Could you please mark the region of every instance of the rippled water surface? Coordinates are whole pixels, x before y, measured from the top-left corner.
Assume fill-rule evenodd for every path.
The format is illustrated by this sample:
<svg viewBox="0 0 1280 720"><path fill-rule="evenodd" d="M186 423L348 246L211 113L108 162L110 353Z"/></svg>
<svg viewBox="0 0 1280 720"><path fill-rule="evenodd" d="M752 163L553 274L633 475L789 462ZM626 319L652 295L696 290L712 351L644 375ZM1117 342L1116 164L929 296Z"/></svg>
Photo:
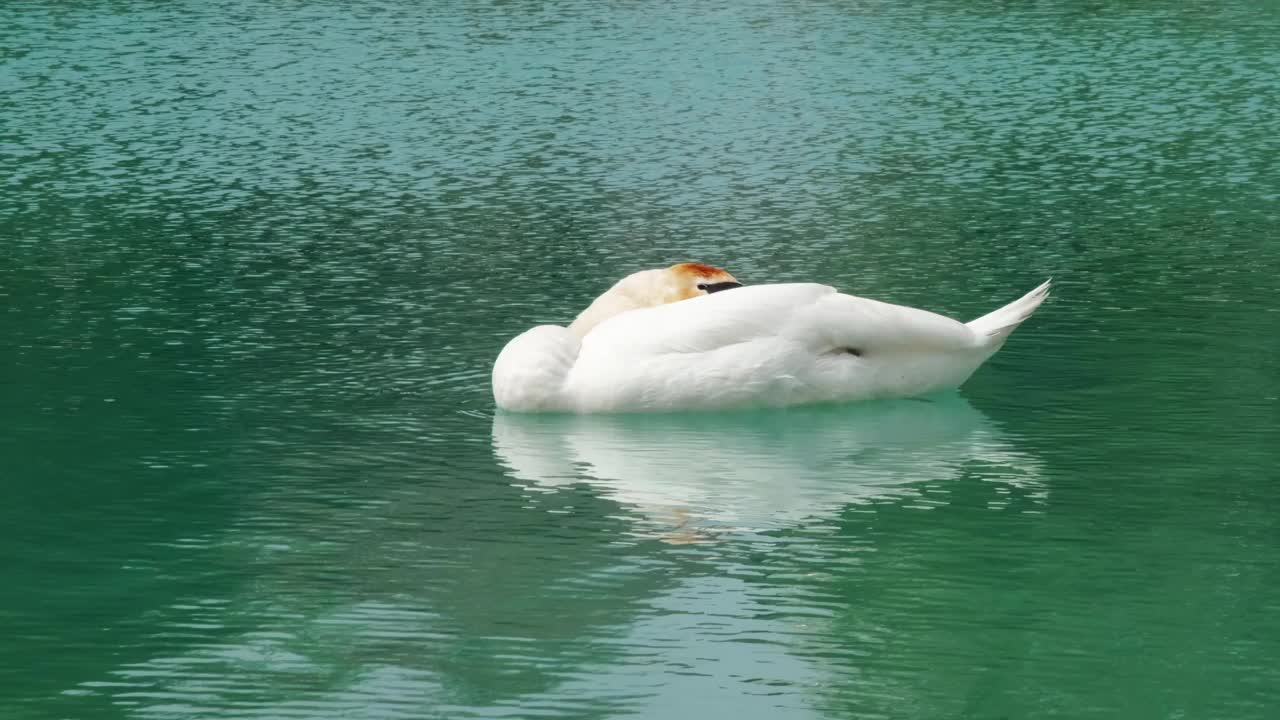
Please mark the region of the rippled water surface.
<svg viewBox="0 0 1280 720"><path fill-rule="evenodd" d="M1276 718L1280 712L1280 307L1280 11L1260 3L668 2L8 2L0 7L0 437L5 502L0 504L0 705L6 718L1027 718ZM487 373L505 340L537 322L565 322L621 274L688 259L725 266L747 283L809 280L970 320L1054 276L1056 295L959 394L921 401L748 413L596 418L494 416Z"/></svg>

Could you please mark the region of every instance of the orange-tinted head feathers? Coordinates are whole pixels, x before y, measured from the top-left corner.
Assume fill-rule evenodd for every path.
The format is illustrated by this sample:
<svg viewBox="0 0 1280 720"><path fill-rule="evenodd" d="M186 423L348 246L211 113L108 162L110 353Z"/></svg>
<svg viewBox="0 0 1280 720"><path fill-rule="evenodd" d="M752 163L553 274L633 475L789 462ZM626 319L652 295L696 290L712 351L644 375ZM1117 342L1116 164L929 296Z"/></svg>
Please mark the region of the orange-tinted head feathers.
<svg viewBox="0 0 1280 720"><path fill-rule="evenodd" d="M705 264L689 262L677 264L669 267L668 271L679 278L687 280L676 284L675 288L676 296L669 301L675 301L687 299L712 292L705 286L714 286L726 283L737 284L737 280L725 270Z"/></svg>

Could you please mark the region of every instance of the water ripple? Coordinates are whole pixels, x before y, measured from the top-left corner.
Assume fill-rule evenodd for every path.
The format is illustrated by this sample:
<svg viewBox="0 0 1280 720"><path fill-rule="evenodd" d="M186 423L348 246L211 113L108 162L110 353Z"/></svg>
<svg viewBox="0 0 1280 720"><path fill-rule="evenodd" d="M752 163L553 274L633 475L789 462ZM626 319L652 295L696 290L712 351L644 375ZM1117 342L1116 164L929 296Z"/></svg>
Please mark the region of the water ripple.
<svg viewBox="0 0 1280 720"><path fill-rule="evenodd" d="M1251 4L931 3L468 3L13 2L0 5L0 322L3 326L7 555L15 582L0 591L0 699L12 717L671 717L695 708L745 717L1270 717L1280 682L1275 511L1277 198L1276 11ZM487 374L505 339L538 322L564 323L621 273L680 260L717 262L748 282L819 280L865 295L973 318L1053 275L1056 296L956 397L917 403L732 417L595 419L494 417Z"/></svg>

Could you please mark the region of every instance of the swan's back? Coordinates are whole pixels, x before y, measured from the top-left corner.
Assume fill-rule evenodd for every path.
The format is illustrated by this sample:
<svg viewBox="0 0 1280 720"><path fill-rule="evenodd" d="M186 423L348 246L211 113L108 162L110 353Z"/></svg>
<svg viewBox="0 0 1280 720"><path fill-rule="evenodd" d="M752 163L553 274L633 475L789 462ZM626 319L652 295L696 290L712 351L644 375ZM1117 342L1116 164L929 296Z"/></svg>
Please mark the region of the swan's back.
<svg viewBox="0 0 1280 720"><path fill-rule="evenodd" d="M837 293L832 287L814 284L783 284L746 287L659 307L624 313L599 326L583 340L577 361L570 373L565 387L575 410L593 411L767 406L922 394L961 383L985 359L972 331L962 323L928 312Z"/></svg>

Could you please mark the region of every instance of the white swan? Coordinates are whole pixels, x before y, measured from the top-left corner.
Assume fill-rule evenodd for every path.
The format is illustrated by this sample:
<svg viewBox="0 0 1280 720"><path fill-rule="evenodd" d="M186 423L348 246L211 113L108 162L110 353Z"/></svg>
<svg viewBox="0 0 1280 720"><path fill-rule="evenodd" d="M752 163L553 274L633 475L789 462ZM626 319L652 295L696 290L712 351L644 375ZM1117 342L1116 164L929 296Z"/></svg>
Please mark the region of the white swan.
<svg viewBox="0 0 1280 720"><path fill-rule="evenodd" d="M1048 281L1014 302L966 324L930 312L847 295L820 284L776 284L742 287L725 270L686 262L664 269L643 271L624 278L592 303L569 327L545 325L532 328L507 343L494 364L492 381L496 405L509 411L621 412L625 411L713 409L855 401L924 395L960 386L1048 296Z"/></svg>

